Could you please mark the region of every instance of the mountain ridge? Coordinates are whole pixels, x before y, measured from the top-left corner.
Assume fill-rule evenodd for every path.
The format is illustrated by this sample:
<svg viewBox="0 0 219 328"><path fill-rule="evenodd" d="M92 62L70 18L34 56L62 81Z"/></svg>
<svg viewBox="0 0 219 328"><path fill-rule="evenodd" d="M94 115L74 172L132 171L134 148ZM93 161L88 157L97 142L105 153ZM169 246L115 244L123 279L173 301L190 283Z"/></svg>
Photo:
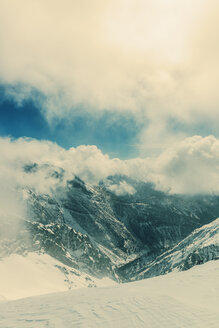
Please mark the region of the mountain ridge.
<svg viewBox="0 0 219 328"><path fill-rule="evenodd" d="M32 188L23 188L23 196L27 205L27 217L22 220L16 236L8 239L2 238L0 245L0 259L13 253L24 254L31 252L46 253L62 263L82 272L97 278L107 277L120 282L141 279L148 276L143 274L151 265L150 276L157 275L158 270L152 270L152 263L157 263L175 247L188 237L187 241L191 243L193 237L189 237L195 230L214 221L219 215L219 196L213 195L197 195L193 196L175 195L156 190L152 184L134 181L124 176L114 176L96 185L89 185L77 177L47 194L38 192ZM124 181L136 191L132 193L119 195L109 189L109 186L119 184ZM49 174L54 176L58 181L62 179L63 175L58 173L49 167ZM39 169L36 165L24 169L30 174ZM167 260L166 267L160 274L164 272L170 272L170 265ZM215 255L219 251L216 247Z"/></svg>

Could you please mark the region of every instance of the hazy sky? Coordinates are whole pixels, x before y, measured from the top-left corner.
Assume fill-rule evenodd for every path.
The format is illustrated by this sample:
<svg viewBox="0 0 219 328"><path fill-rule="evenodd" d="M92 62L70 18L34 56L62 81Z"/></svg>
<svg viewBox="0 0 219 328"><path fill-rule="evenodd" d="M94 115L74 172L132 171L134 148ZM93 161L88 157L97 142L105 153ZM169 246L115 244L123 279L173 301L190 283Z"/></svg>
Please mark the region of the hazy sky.
<svg viewBox="0 0 219 328"><path fill-rule="evenodd" d="M160 159L168 157L170 152L184 154L189 163L200 163L201 171L212 170L218 174L218 154L219 94L218 90L219 80L219 0L79 0L0 0L0 136L27 137L50 140L65 148L87 145L95 145L104 153L109 154L110 158L118 157L122 159L147 159L153 156ZM170 165L172 175L182 174L179 168L181 164L174 160L174 168ZM211 164L206 162L206 154L210 154ZM189 182L191 172L186 175ZM187 189L182 186L180 190Z"/></svg>
<svg viewBox="0 0 219 328"><path fill-rule="evenodd" d="M145 155L155 149L187 136L217 134L219 95L217 88L219 80L218 70L219 40L219 4L217 0L83 0L79 1L65 0L0 0L0 77L2 98L0 134L25 135L54 140L66 147L81 144L96 144L105 151L129 158L139 153Z"/></svg>

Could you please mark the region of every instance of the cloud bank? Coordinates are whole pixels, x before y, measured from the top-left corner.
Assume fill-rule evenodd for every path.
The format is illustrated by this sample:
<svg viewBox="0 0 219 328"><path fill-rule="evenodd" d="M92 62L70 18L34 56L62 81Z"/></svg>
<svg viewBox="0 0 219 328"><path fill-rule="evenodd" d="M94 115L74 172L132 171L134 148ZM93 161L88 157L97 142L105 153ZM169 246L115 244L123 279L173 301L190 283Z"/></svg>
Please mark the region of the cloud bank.
<svg viewBox="0 0 219 328"><path fill-rule="evenodd" d="M190 124L206 122L213 125L218 121L219 94L217 88L219 83L218 48L219 35L218 30L219 5L217 0L104 0L82 1L38 0L0 0L0 83L7 89L7 95L19 103L31 97L51 124L55 119L78 115L91 114L97 116L106 111L132 115L138 121L147 122L147 127L140 132L141 143L148 145L173 142L173 135L168 132L167 121L171 118ZM183 135L175 136L182 140Z"/></svg>
<svg viewBox="0 0 219 328"><path fill-rule="evenodd" d="M12 140L8 138L0 138L0 180L8 187L14 190L19 186L25 186L32 188L41 193L47 193L61 186L65 185L66 181L71 179L76 175L86 182L94 185L112 175L126 175L131 178L141 181L154 183L157 189L168 191L172 193L196 194L203 193L219 193L219 140L212 136L203 138L199 136L194 136L174 145L157 157L131 159L131 160L110 159L108 155L103 153L95 146L81 146L67 150L62 148L51 142L21 138L16 140ZM125 182L121 181L118 185L109 185L109 189L119 195L127 193L132 195L136 190ZM63 179L56 179L60 175Z"/></svg>

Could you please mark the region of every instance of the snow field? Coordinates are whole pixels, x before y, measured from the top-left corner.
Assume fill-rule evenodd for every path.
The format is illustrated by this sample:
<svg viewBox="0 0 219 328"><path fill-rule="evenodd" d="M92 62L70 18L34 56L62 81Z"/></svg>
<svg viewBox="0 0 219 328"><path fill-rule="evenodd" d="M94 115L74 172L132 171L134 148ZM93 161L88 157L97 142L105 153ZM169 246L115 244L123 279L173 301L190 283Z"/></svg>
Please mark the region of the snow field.
<svg viewBox="0 0 219 328"><path fill-rule="evenodd" d="M107 278L102 279L98 279L65 265L47 254L40 254L32 252L24 256L16 254L13 254L0 260L0 299L7 299L9 300L22 298L32 296L45 294L92 286L98 286L98 287L115 284L113 281Z"/></svg>
<svg viewBox="0 0 219 328"><path fill-rule="evenodd" d="M27 298L14 301L4 301L0 303L0 328L48 328L102 327L125 328L130 327L159 328L182 328L186 327L195 328L219 328L219 261L212 261L207 263L193 268L187 271L171 273L167 275L131 283L101 288L77 289L77 290Z"/></svg>

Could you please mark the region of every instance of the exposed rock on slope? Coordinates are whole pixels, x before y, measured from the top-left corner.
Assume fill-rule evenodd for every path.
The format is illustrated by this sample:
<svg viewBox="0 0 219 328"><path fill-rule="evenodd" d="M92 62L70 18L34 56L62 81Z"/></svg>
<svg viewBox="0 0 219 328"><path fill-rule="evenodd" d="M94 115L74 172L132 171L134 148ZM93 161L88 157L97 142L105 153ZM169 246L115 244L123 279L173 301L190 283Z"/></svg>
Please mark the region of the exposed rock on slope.
<svg viewBox="0 0 219 328"><path fill-rule="evenodd" d="M40 194L33 190L24 189L23 193L28 205L28 217L20 221L18 231L15 235L1 233L0 252L0 257L4 257L14 253L23 254L30 252L46 253L65 265L99 278L106 276L124 281L160 274L170 271L176 267L170 264L176 257L169 257L168 261L164 259L174 252L173 247L181 247L181 251L188 246L196 235L186 238L196 229L216 219L219 215L219 197L212 195L187 196L170 194L155 190L151 184L137 182L121 176L114 176L96 186L87 185L80 179L76 177L64 186L59 186L49 194ZM109 183L118 184L122 181L126 181L136 193L122 195L116 195L108 189ZM180 266L185 268L199 262L196 254L184 259ZM6 221L3 231L10 231L10 225ZM57 174L56 179L62 179L62 175ZM162 265L157 269L158 262ZM175 246L181 242L180 246Z"/></svg>
<svg viewBox="0 0 219 328"><path fill-rule="evenodd" d="M196 265L202 264L211 260L215 260L219 259L219 218L209 224L197 229L177 245L170 250L165 252L159 256L153 261L147 264L145 269L137 271L137 267L135 274L132 278L133 280L137 280L165 274L174 271L183 271L191 268Z"/></svg>

